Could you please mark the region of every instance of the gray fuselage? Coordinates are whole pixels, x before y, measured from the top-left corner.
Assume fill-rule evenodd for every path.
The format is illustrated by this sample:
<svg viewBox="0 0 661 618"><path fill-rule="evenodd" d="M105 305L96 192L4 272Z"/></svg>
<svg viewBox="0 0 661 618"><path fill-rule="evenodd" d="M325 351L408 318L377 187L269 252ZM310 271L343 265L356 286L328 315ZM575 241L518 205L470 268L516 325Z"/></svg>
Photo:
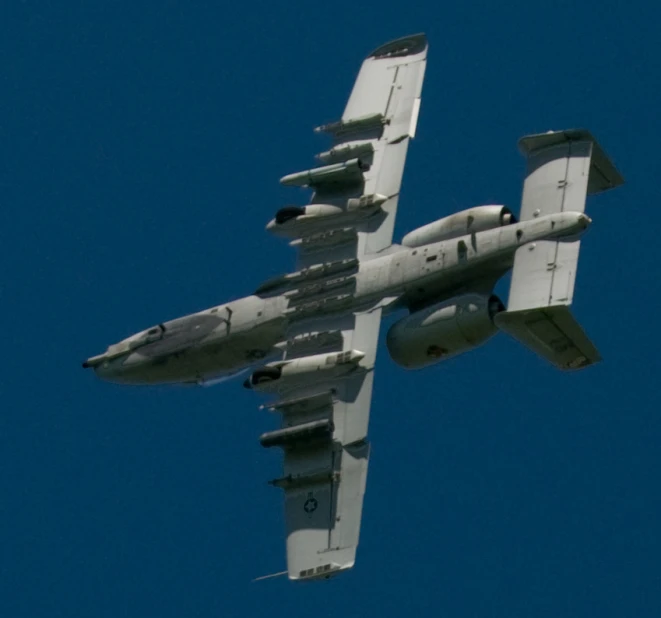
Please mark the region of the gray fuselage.
<svg viewBox="0 0 661 618"><path fill-rule="evenodd" d="M163 323L110 346L104 354L88 359L83 366L94 368L98 376L109 381L132 384L201 383L241 371L268 357L282 355L291 326L333 313L351 313L379 305L414 309L470 291L489 293L496 281L512 267L515 252L523 245L547 239L570 241L576 240L591 221L583 213L565 212L441 241L415 248L393 246L385 254L349 264L350 268L321 277L312 277L309 271L288 275L269 290Z"/></svg>

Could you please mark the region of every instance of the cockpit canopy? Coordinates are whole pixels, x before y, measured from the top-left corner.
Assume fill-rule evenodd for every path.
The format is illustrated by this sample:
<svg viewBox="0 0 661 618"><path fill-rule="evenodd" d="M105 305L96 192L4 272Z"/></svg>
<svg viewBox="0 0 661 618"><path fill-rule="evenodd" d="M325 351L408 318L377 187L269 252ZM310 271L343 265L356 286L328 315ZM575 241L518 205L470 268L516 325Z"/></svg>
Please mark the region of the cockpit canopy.
<svg viewBox="0 0 661 618"><path fill-rule="evenodd" d="M129 350L138 352L142 355L149 357L158 357L181 351L197 343L211 335L220 325L228 323L224 317L205 313L198 313L162 323L141 332L126 340Z"/></svg>
<svg viewBox="0 0 661 618"><path fill-rule="evenodd" d="M158 325L131 337L128 341L130 341L129 348L135 349L162 339L166 330L165 326L162 324Z"/></svg>

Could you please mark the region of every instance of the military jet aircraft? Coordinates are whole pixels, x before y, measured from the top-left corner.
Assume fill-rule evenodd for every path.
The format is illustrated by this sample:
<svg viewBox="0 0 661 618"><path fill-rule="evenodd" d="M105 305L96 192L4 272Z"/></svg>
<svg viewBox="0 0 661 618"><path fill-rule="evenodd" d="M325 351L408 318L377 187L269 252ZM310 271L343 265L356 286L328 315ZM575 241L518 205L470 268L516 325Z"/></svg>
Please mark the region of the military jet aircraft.
<svg viewBox="0 0 661 618"><path fill-rule="evenodd" d="M295 580L325 579L354 566L369 457L368 421L381 316L399 311L408 312L390 327L385 338L390 357L404 368L425 368L481 345L502 329L562 370L579 369L599 361L599 354L570 313L581 237L592 221L584 213L586 196L616 187L624 181L588 130L565 130L527 136L518 143L528 162L519 219L504 205L481 205L447 216L406 234L399 245L392 242L406 152L416 130L428 47L426 36L419 34L388 42L371 53L363 63L341 119L315 129L331 139L331 148L317 155L319 166L282 177L281 184L312 189L309 204L282 207L266 227L271 233L284 238L297 250L296 270L262 283L252 295L153 326L107 348L107 352L84 361L101 379L124 384L203 384L246 369L251 372L244 386L273 397L265 407L281 415L282 428L261 435L263 447L281 447L284 453L284 473L270 484L283 489L286 508L288 576ZM496 281L513 269L507 309L493 291Z"/></svg>

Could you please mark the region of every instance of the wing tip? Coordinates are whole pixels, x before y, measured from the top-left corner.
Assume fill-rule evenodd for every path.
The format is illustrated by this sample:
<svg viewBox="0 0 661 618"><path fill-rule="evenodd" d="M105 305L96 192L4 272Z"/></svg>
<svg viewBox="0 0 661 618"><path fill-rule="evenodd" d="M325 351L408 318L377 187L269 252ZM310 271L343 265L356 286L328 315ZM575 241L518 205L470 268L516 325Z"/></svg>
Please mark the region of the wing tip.
<svg viewBox="0 0 661 618"><path fill-rule="evenodd" d="M313 568L297 571L299 572L289 572L288 577L290 581L304 582L315 581L322 581L330 579L347 570L352 569L355 563L355 558L343 564L338 564L333 562Z"/></svg>
<svg viewBox="0 0 661 618"><path fill-rule="evenodd" d="M398 38L390 41L380 46L368 55L368 59L378 59L385 58L402 57L419 54L427 50L428 45L427 36L423 33L419 33Z"/></svg>
<svg viewBox="0 0 661 618"><path fill-rule="evenodd" d="M522 154L527 155L538 149L563 143L573 141L583 140L595 142L596 140L588 129L581 128L574 129L552 130L542 133L526 135L520 138L518 142L519 149Z"/></svg>

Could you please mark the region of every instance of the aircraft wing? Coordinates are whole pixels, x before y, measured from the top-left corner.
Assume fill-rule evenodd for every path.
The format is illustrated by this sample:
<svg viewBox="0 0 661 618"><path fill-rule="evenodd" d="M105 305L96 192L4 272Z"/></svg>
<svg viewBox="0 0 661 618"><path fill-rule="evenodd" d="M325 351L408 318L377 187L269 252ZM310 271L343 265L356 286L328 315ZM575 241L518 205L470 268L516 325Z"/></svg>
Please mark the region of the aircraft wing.
<svg viewBox="0 0 661 618"><path fill-rule="evenodd" d="M284 207L267 228L289 239L298 250L298 272L285 278L290 284L321 268L326 276L316 277L312 285L302 284L288 291L290 323L285 360L332 352L360 359L349 372L333 379L313 380L278 393L279 399L266 406L282 416L282 429L262 435L262 445L271 447L279 440L284 452L284 474L271 482L284 490L287 537L288 575L293 580L323 579L353 566L358 543L369 455L367 435L375 362L382 308L377 305L362 308L360 312L342 311L343 303L351 297L360 260L391 246L400 188L409 140L415 135L427 53L427 39L421 33L392 41L379 47L364 60L341 119L315 130L332 137L331 149L316 156L321 166L281 178L281 184L312 188L313 196L307 207ZM284 443L283 431L303 438Z"/></svg>
<svg viewBox="0 0 661 618"><path fill-rule="evenodd" d="M414 137L418 118L428 45L425 35L417 34L391 41L374 50L363 62L341 119L318 127L315 131L329 136L332 141L330 149L317 155L319 167L285 176L280 180L283 185L309 187L314 191L311 201L302 216L295 216L297 206L282 210L269 227L273 232L294 238L291 244L299 248L298 268L321 262L320 258L337 260L365 256L379 252L391 245L401 184L409 141ZM324 216L309 215L318 207L337 209L338 215Z"/></svg>
<svg viewBox="0 0 661 618"><path fill-rule="evenodd" d="M287 560L289 579L306 580L327 578L353 566L360 533L363 498L366 482L369 453L367 434L375 358L381 317L381 308L323 320L323 331L293 335L287 358L336 350L349 354L353 351L365 354L352 371L342 377L319 382L313 381L279 393L280 398L265 407L282 415L282 428L308 432L302 439L284 444L284 472L282 477L272 480L271 484L284 489L287 542ZM280 433L272 432L262 435L263 446L272 446Z"/></svg>

